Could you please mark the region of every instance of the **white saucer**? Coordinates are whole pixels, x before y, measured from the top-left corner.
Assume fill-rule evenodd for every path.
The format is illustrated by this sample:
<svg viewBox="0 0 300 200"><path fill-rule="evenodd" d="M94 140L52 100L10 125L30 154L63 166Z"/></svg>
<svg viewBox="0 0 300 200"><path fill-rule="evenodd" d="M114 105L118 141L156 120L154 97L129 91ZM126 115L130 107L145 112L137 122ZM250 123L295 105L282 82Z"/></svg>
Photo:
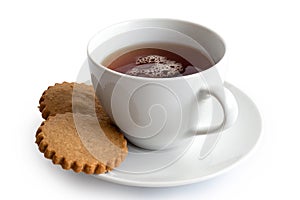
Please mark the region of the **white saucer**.
<svg viewBox="0 0 300 200"><path fill-rule="evenodd" d="M209 179L227 171L237 164L253 150L259 140L261 133L261 118L258 110L250 98L237 88L230 84L225 83L225 87L231 91L237 100L239 108L239 115L236 124L229 129L223 132L221 137L213 151L208 156L203 159L199 159L200 150L197 144L197 138L202 136L197 136L188 150L184 154L169 165L158 170L150 171L143 173L135 173L122 170L123 168L136 166L134 155L129 153L125 161L121 166L106 174L98 175L94 176L98 178L107 181L125 185L144 187L167 187L183 185L194 183ZM149 165L149 162L140 162L138 168L140 169ZM151 163L162 162L159 158L154 156L150 162ZM129 145L129 152L137 148ZM140 152L144 150L139 150Z"/></svg>

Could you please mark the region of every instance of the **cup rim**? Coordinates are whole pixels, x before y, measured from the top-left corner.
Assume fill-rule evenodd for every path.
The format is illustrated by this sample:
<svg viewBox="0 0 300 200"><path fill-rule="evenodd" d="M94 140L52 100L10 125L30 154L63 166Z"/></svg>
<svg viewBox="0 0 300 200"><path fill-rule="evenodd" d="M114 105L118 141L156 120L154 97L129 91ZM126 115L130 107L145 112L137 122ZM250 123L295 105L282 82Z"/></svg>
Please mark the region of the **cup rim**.
<svg viewBox="0 0 300 200"><path fill-rule="evenodd" d="M134 19L122 21L117 23L115 23L100 30L89 39L87 46L87 52L88 60L90 61L96 66L105 70L118 76L139 80L164 81L180 79L185 78L192 78L201 75L201 74L210 70L213 68L217 67L222 61L226 55L227 49L226 43L222 37L214 31L202 25L192 22L184 20L169 18L137 18L139 19ZM200 27L210 32L210 33L215 35L220 39L224 46L224 53L223 55L218 62L213 65L207 69L199 72L187 75L172 77L164 78L166 77L156 77L158 78L150 77L144 77L134 76L115 71L101 64L95 62L91 55L91 53L89 49L89 47L93 39L99 34L104 31L113 27L122 25L128 23L126 24L131 23L142 22L144 21L161 21L178 22L188 24L194 26Z"/></svg>

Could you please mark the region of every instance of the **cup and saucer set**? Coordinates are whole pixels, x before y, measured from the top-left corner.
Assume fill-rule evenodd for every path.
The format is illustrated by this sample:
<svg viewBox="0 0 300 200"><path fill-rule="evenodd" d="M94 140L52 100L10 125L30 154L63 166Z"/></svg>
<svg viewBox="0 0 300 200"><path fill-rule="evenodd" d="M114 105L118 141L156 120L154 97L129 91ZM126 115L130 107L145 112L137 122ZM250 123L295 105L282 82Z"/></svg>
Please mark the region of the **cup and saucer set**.
<svg viewBox="0 0 300 200"><path fill-rule="evenodd" d="M90 41L88 45L88 57L79 74L79 81L92 84L106 112L124 134L128 142L128 155L120 166L107 173L93 176L102 180L119 184L142 187L168 187L184 185L203 181L217 176L231 169L248 156L255 148L261 136L262 127L261 116L256 106L250 98L238 88L223 80L227 65L227 51L224 41L218 34L207 28L194 23L171 19L139 19L120 23L109 27L97 33ZM145 76L141 73L160 73L159 69L164 69L166 75L177 66L179 66L178 62L164 60L164 57L154 57L156 49L162 49L169 52L174 52L192 63L196 63L204 55L212 61L211 66L200 69L194 73L177 75L170 77L158 76L160 77ZM139 53L136 49L142 49L147 58L143 59L144 67L135 75L130 74L108 67L108 62L121 55L127 60L138 57L132 52ZM152 55L147 57L145 49L153 49ZM125 61L119 61L120 66ZM186 48L196 50L191 51Z"/></svg>

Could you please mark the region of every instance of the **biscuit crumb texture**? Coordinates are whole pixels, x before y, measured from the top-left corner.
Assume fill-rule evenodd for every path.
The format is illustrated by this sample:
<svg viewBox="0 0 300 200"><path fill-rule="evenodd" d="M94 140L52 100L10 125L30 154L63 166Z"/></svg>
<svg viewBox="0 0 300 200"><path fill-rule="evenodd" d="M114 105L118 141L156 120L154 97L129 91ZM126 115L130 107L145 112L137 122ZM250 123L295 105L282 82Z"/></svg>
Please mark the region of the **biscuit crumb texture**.
<svg viewBox="0 0 300 200"><path fill-rule="evenodd" d="M95 117L78 113L75 114L71 113L64 113L49 117L48 120L44 121L39 128L36 134L36 142L40 150L46 158L51 159L54 164L60 164L64 170L72 169L76 172L84 172L88 174L99 174L107 172L120 165L120 164L125 158L128 152L127 143L123 135L112 125L105 123L101 125Z"/></svg>

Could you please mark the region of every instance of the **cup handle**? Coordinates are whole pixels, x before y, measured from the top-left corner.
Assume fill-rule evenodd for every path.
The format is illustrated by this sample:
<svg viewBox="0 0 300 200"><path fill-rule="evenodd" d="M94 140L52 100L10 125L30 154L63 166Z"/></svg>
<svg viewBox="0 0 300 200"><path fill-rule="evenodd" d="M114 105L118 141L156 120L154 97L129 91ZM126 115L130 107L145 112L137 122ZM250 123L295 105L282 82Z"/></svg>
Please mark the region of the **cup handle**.
<svg viewBox="0 0 300 200"><path fill-rule="evenodd" d="M223 122L219 125L211 126L207 129L204 130L206 130L205 134L210 133L215 133L230 128L235 122L237 118L238 114L238 105L236 100L234 96L230 90L224 87L224 95L220 92L215 92L207 90L205 90L206 94L207 94L213 97L218 101L222 108L223 112L223 117L224 115ZM203 135L204 134L203 130L199 130L198 133L199 134Z"/></svg>

